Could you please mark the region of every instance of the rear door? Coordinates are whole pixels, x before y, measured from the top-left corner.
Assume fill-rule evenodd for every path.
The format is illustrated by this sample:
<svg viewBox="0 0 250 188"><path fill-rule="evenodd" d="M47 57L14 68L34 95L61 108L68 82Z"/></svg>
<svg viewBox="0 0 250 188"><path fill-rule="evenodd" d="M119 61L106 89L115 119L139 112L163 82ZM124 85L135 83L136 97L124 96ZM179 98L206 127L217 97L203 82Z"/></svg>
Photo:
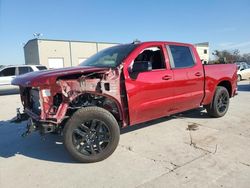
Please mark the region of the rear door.
<svg viewBox="0 0 250 188"><path fill-rule="evenodd" d="M175 103L174 107L176 112L178 112L198 107L200 106L202 99L204 95L204 79L203 66L199 58L197 53L194 54L194 47L182 45L167 45L167 50L169 54L170 58L170 65L173 72L174 80L174 93Z"/></svg>

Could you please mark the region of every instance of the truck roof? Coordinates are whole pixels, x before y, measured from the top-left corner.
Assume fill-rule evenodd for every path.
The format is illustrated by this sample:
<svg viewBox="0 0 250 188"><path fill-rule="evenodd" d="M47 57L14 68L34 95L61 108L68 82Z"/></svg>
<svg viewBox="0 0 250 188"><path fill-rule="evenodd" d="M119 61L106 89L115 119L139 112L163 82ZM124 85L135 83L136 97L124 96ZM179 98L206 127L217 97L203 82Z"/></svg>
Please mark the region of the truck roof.
<svg viewBox="0 0 250 188"><path fill-rule="evenodd" d="M144 45L150 44L154 45L155 44L166 44L173 45L188 46L195 46L193 44L187 43L178 42L168 41L151 41L139 42L137 40L135 44L139 44L143 45L146 44Z"/></svg>

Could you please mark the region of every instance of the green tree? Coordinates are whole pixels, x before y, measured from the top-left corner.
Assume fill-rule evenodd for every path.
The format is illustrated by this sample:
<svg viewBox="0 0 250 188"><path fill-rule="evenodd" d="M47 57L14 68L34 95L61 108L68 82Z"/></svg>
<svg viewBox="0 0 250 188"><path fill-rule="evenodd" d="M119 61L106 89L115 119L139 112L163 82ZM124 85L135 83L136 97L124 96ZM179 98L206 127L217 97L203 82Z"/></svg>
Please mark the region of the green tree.
<svg viewBox="0 0 250 188"><path fill-rule="evenodd" d="M212 53L216 58L215 63L235 63L237 61L241 61L239 60L243 57L241 57L240 52L238 49L236 49L232 51L225 50L221 50L223 51L216 50Z"/></svg>
<svg viewBox="0 0 250 188"><path fill-rule="evenodd" d="M242 61L250 63L250 53L246 53L242 55L240 61Z"/></svg>

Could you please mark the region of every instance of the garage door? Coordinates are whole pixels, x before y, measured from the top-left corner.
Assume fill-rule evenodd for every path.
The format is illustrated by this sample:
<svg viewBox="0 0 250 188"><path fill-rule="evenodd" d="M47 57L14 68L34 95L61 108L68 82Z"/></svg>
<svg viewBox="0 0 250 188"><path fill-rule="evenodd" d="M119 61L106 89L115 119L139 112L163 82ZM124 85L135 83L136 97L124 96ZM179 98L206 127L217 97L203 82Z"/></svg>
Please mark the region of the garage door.
<svg viewBox="0 0 250 188"><path fill-rule="evenodd" d="M62 58L48 58L48 64L50 69L59 68L63 68L64 66L64 59Z"/></svg>
<svg viewBox="0 0 250 188"><path fill-rule="evenodd" d="M87 58L78 58L78 64L79 64L85 61Z"/></svg>

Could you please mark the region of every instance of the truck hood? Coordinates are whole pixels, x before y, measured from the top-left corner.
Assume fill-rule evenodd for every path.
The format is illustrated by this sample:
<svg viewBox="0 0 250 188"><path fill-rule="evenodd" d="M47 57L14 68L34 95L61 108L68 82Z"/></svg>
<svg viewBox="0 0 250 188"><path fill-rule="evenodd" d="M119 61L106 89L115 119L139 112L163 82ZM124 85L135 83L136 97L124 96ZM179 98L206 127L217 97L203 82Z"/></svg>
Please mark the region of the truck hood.
<svg viewBox="0 0 250 188"><path fill-rule="evenodd" d="M76 66L78 67L63 68L50 70L40 71L33 72L18 76L12 81L12 85L16 85L26 87L36 87L44 85L48 85L55 84L56 81L58 77L77 74L85 74L95 72L103 72L107 70L108 70L108 68L104 68L90 67Z"/></svg>

